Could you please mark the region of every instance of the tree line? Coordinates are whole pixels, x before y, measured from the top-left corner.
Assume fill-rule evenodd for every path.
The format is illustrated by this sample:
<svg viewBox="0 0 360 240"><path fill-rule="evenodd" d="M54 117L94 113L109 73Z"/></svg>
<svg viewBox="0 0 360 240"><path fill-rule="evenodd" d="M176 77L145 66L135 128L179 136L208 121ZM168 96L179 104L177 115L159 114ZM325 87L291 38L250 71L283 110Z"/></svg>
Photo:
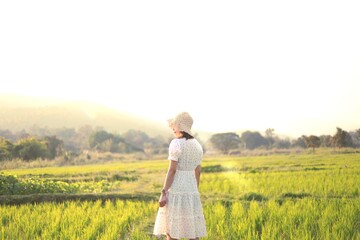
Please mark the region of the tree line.
<svg viewBox="0 0 360 240"><path fill-rule="evenodd" d="M24 130L14 133L8 130L0 130L0 160L9 160L17 158L27 161L38 159L53 159L59 156L63 156L65 158L69 158L74 155L90 150L101 152L124 153L143 152L149 154L163 154L168 145L168 140L161 136L150 137L144 132L137 130L130 130L121 134L117 134L108 132L101 127L94 128L88 125L77 128L69 128L51 129L34 126L26 131Z"/></svg>
<svg viewBox="0 0 360 240"><path fill-rule="evenodd" d="M304 135L294 140L280 138L274 134L274 129L270 128L265 131L265 137L256 131L246 131L239 135L232 132L215 134L211 136L210 141L213 147L224 154L228 154L234 151L245 149L253 150L258 148L273 149L303 148L311 148L315 152L315 148L322 147L338 147L336 148L349 147L356 148L360 147L360 129L352 132L347 132L337 126L335 135L324 135L318 136L312 135L308 136Z"/></svg>
<svg viewBox="0 0 360 240"><path fill-rule="evenodd" d="M121 134L111 133L100 127L94 128L88 125L77 128L68 128L50 129L43 127L33 126L26 131L24 130L14 133L8 130L0 130L0 161L18 158L29 161L40 158L45 159L54 159L60 156L68 158L75 154L88 150L101 152L122 153L128 153L141 152L152 155L157 154L166 154L171 137L167 138L162 136L150 137L146 133L139 130L129 130ZM350 132L345 131L338 127L334 135L308 136L304 135L296 139L292 140L276 136L274 128L267 128L264 136L257 131L245 131L240 135L234 132L220 133L213 134L206 143L200 142L203 146L205 151L209 149L224 154L229 154L238 152L245 149L253 150L256 149L277 149L300 148L310 148L314 150L319 147L360 147L360 129Z"/></svg>

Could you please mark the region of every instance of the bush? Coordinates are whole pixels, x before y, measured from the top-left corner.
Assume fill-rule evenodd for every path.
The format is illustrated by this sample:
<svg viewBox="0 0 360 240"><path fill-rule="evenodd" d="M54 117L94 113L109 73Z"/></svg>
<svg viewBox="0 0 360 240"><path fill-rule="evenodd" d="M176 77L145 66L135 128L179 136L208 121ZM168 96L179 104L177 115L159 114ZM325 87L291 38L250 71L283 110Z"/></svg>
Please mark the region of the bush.
<svg viewBox="0 0 360 240"><path fill-rule="evenodd" d="M0 175L0 195L21 195L26 194L49 193L75 193L79 191L79 185L71 184L61 181L43 180L39 178L29 178L24 180L20 180L14 175L6 175L2 173Z"/></svg>
<svg viewBox="0 0 360 240"><path fill-rule="evenodd" d="M41 142L38 140L34 138L29 138L25 139L22 139L15 145L14 150L15 157L18 157L26 161L34 160L38 158L44 159L50 156L50 154L45 143Z"/></svg>
<svg viewBox="0 0 360 240"><path fill-rule="evenodd" d="M12 158L13 144L9 141L5 139L0 137L0 161L7 160L8 160Z"/></svg>

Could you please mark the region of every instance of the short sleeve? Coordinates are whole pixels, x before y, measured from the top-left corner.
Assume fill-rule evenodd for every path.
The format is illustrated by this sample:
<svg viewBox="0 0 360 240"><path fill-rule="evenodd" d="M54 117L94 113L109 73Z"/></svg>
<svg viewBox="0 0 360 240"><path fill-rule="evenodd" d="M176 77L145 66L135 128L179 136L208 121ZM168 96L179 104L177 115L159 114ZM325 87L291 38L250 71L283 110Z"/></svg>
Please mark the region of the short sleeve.
<svg viewBox="0 0 360 240"><path fill-rule="evenodd" d="M181 147L180 143L178 139L173 139L170 144L169 147L169 153L168 160L178 161L180 157L181 153Z"/></svg>

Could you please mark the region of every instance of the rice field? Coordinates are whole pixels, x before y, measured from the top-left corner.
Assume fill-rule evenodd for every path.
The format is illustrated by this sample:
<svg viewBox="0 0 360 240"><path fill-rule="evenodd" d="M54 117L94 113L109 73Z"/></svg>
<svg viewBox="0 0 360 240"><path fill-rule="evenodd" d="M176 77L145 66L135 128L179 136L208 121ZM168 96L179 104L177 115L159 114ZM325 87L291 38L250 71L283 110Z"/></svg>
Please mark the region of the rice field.
<svg viewBox="0 0 360 240"><path fill-rule="evenodd" d="M235 157L204 158L200 189L208 233L207 239L355 239L360 239L360 153L346 154L321 153L313 154ZM157 211L157 197L162 186L167 168L167 160L138 160L96 165L54 167L46 168L2 170L2 191L7 187L11 189L15 185L24 190L0 195L0 239L159 239L152 235L152 229ZM33 196L37 201L20 204L10 201ZM5 176L10 176L14 184L4 185ZM124 194L139 195L136 199L123 198ZM58 201L48 200L49 195L56 195ZM66 200L65 197L74 195L76 200ZM109 193L119 197L106 198ZM49 186L48 190L36 185ZM85 194L91 194L92 198L87 199ZM32 190L43 189L41 193ZM67 187L57 188L58 185Z"/></svg>

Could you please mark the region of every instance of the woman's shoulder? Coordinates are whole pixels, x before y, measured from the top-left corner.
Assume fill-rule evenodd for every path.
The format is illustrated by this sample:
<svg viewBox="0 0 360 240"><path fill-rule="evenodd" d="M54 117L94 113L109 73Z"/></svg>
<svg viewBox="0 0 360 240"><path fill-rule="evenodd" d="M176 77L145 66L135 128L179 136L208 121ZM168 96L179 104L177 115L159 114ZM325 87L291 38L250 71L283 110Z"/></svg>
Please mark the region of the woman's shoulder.
<svg viewBox="0 0 360 240"><path fill-rule="evenodd" d="M175 138L171 140L170 144L177 144L186 142L193 143L199 143L197 139L193 138L189 139L183 138Z"/></svg>
<svg viewBox="0 0 360 240"><path fill-rule="evenodd" d="M185 140L181 138L175 138L171 140L170 145L171 146L175 145L179 145Z"/></svg>

